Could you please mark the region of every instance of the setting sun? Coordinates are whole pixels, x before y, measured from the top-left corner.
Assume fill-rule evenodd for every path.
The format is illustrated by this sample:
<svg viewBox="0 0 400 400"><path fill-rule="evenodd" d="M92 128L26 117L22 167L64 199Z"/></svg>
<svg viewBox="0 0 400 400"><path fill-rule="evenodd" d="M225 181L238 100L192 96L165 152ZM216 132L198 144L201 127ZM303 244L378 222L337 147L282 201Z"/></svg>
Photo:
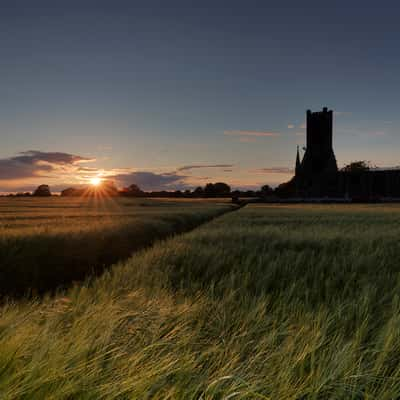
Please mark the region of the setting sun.
<svg viewBox="0 0 400 400"><path fill-rule="evenodd" d="M91 185L96 186L98 186L101 182L101 178L97 177L95 177L90 180Z"/></svg>

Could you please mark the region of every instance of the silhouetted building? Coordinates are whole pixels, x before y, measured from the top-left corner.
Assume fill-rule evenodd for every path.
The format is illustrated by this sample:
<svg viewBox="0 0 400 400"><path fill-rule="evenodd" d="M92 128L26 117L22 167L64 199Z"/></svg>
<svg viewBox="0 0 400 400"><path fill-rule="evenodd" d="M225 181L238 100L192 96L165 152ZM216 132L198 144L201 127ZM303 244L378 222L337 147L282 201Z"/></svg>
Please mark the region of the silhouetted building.
<svg viewBox="0 0 400 400"><path fill-rule="evenodd" d="M307 109L306 120L307 124L306 147L305 153L301 163L298 149L297 149L295 177L296 195L304 197L318 197L326 195L333 195L336 190L336 182L338 169L332 145L333 131L333 111L326 108L319 112L312 112Z"/></svg>
<svg viewBox="0 0 400 400"><path fill-rule="evenodd" d="M356 201L378 201L386 199L400 199L400 169L372 169L366 171L354 172L342 171L338 172L338 192L346 198Z"/></svg>
<svg viewBox="0 0 400 400"><path fill-rule="evenodd" d="M333 149L333 111L326 108L319 112L307 111L307 129L305 153L301 161L298 146L296 155L295 176L288 182L279 186L278 193L286 197L315 198L347 198L351 200L368 201L376 201L386 198L400 198L400 169L372 169L360 171L338 171L336 160Z"/></svg>
<svg viewBox="0 0 400 400"><path fill-rule="evenodd" d="M297 144L297 150L296 161L295 170L295 174L297 177L300 173L301 165L299 151L299 147Z"/></svg>
<svg viewBox="0 0 400 400"><path fill-rule="evenodd" d="M301 171L308 176L325 173L337 172L337 165L332 145L333 129L333 111L329 110L325 107L322 112L312 112L307 109L306 120L306 138L307 142L306 149L301 165Z"/></svg>

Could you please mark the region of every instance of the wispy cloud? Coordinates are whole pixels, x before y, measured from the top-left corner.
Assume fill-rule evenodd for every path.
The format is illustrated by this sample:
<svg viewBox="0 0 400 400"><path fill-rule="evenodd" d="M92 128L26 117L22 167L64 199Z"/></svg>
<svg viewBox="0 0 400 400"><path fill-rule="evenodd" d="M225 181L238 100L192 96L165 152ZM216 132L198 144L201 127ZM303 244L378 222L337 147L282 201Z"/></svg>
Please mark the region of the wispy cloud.
<svg viewBox="0 0 400 400"><path fill-rule="evenodd" d="M237 136L248 137L246 136L253 137L275 137L280 136L280 133L276 132L264 131L260 131L240 130L226 130L228 131L224 131L224 135L231 136Z"/></svg>
<svg viewBox="0 0 400 400"><path fill-rule="evenodd" d="M292 129L296 126L294 124L288 124L288 129Z"/></svg>
<svg viewBox="0 0 400 400"><path fill-rule="evenodd" d="M272 174L270 173L277 174L290 174L294 172L294 170L293 168L285 167L267 167L265 168L261 168L249 171L250 172L260 174Z"/></svg>
<svg viewBox="0 0 400 400"><path fill-rule="evenodd" d="M85 172L98 172L98 168L92 167L80 167L76 170L80 171Z"/></svg>
<svg viewBox="0 0 400 400"><path fill-rule="evenodd" d="M230 168L234 166L233 164L195 164L193 165L187 165L177 168L177 171L188 171L194 169L213 168L222 168L220 169L226 168Z"/></svg>

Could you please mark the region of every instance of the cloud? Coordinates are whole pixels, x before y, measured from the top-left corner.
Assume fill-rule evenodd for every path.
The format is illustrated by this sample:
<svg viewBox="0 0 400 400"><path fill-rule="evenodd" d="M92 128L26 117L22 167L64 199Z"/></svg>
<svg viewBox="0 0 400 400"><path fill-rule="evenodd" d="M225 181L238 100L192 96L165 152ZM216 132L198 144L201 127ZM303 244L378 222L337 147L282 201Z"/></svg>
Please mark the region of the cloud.
<svg viewBox="0 0 400 400"><path fill-rule="evenodd" d="M80 165L84 162L89 162L95 160L67 153L53 152L27 151L10 158L0 160L0 191L23 191L32 190L45 179L54 192L69 186L78 187L85 184L95 174L114 181L118 186L123 187L135 183L145 190L169 190L182 189L192 186L185 180L189 177L178 171L157 173L148 171L138 171L131 168L125 168L104 170ZM201 166L195 165L182 167L182 171ZM217 164L222 168L231 166L231 164Z"/></svg>
<svg viewBox="0 0 400 400"><path fill-rule="evenodd" d="M57 192L68 187L80 187L87 184L94 175L114 181L118 187L125 187L135 183L145 191L169 190L182 190L195 187L206 183L224 180L228 173L230 177L228 183L234 184L238 187L249 183L239 181L235 182L235 174L230 174L236 169L235 164L226 164L222 163L208 164L195 163L176 167L171 166L166 169L151 170L149 169L139 170L133 167L101 169L85 164L95 160L91 158L83 157L79 155L62 152L47 152L35 150L30 150L9 158L0 159L0 192L31 191L40 184L49 184L53 192ZM252 181L256 174L267 174L267 168L252 172ZM277 173L276 169L268 171ZM247 136L250 140L253 136Z"/></svg>
<svg viewBox="0 0 400 400"><path fill-rule="evenodd" d="M295 171L294 170L293 168L285 167L269 167L267 168L262 168L250 171L251 172L261 174L266 174L270 173L279 174L291 174Z"/></svg>
<svg viewBox="0 0 400 400"><path fill-rule="evenodd" d="M57 152L45 152L34 150L31 150L20 153L14 157L4 159L0 159L0 180L11 180L27 178L42 177L40 176L46 177L57 171L66 171L70 169L78 169L80 163L93 161L95 160L67 153Z"/></svg>
<svg viewBox="0 0 400 400"><path fill-rule="evenodd" d="M98 168L92 167L80 167L76 170L80 171L85 172L98 172Z"/></svg>
<svg viewBox="0 0 400 400"><path fill-rule="evenodd" d="M234 166L233 164L196 164L192 165L186 165L178 168L177 171L186 171L194 169L209 168L230 168Z"/></svg>
<svg viewBox="0 0 400 400"><path fill-rule="evenodd" d="M294 124L288 124L288 129L292 129L296 126Z"/></svg>
<svg viewBox="0 0 400 400"><path fill-rule="evenodd" d="M23 160L23 162L32 163L40 161L43 161L56 164L74 164L82 162L90 162L95 160L67 153L59 152L45 152L34 150L31 150L19 153L20 155L13 158L15 159Z"/></svg>
<svg viewBox="0 0 400 400"><path fill-rule="evenodd" d="M108 178L116 181L118 186L125 187L134 184L138 185L142 190L169 190L182 189L188 186L185 181L187 176L176 173L157 173L146 171L132 171L134 172L112 175L108 175Z"/></svg>
<svg viewBox="0 0 400 400"><path fill-rule="evenodd" d="M194 187L203 184L202 181L208 181L216 178L215 177L205 176L195 176L184 173L195 169L212 168L219 168L225 172L232 172L232 168L235 164L194 164L192 165L184 165L171 172L165 172L143 171L124 169L119 169L117 174L115 169L113 175L111 171L106 172L107 178L113 180L119 187L126 187L132 184L136 184L142 189L146 191L152 191L164 190L168 191L175 190L182 190Z"/></svg>
<svg viewBox="0 0 400 400"><path fill-rule="evenodd" d="M229 131L224 131L224 135L231 136L241 136L248 137L246 136L253 137L275 137L280 136L280 133L276 132L264 131L258 131L238 130L227 130Z"/></svg>

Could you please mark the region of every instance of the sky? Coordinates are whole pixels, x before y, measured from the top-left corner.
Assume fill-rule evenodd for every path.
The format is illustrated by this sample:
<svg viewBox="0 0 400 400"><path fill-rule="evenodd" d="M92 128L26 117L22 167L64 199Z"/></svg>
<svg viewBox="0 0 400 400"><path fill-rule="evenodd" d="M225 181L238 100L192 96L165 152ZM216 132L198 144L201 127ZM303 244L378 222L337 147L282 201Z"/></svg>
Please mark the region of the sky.
<svg viewBox="0 0 400 400"><path fill-rule="evenodd" d="M87 183L94 175L113 180L121 187L134 183L146 190L170 190L191 188L211 182L224 181L234 188L253 189L265 184L275 185L289 180L293 173L297 145L305 146L305 113L307 109L319 110L326 106L334 110L334 149L339 167L355 160L367 160L380 167L400 166L400 54L399 3L394 1L246 1L165 1L82 0L36 1L3 0L0 6L0 192L33 190L38 184L49 184L54 191Z"/></svg>

